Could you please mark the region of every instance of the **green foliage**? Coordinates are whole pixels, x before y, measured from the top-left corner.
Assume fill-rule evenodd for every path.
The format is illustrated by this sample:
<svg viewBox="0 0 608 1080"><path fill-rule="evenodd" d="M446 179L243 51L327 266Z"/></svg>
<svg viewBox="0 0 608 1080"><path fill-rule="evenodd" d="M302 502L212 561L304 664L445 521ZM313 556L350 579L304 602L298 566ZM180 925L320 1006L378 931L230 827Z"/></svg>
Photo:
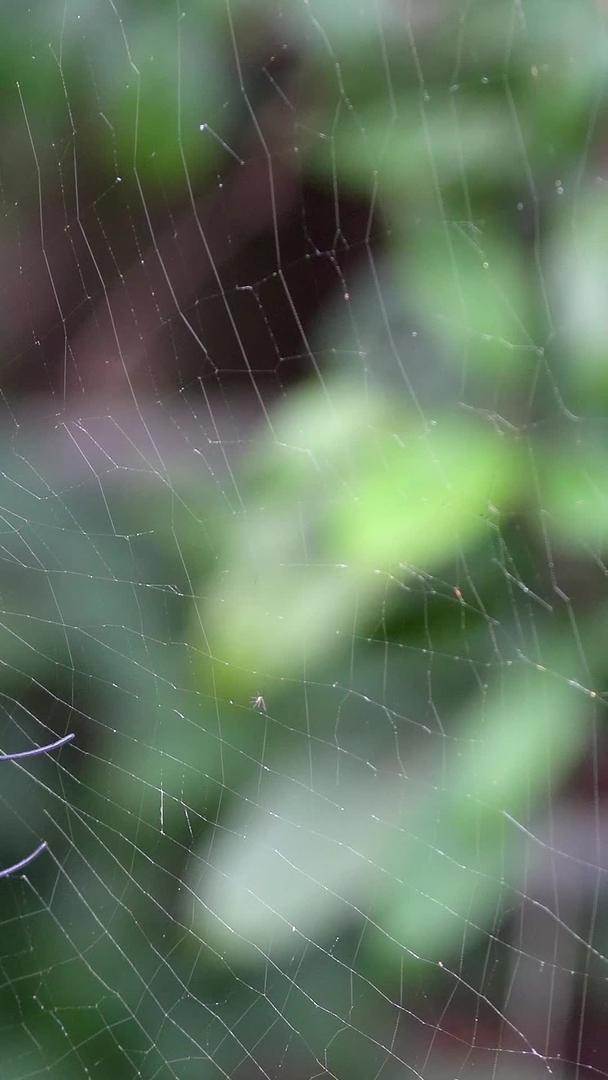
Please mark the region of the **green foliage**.
<svg viewBox="0 0 608 1080"><path fill-rule="evenodd" d="M572 603L559 592L560 570L605 571L608 519L604 425L583 439L582 421L607 412L605 265L608 217L594 140L605 117L606 43L596 4L544 2L409 5L409 18L397 18L394 3L323 2L247 5L203 4L131 4L110 20L105 5L82 4L82 28L62 27L63 0L35 21L20 7L0 49L7 129L13 139L24 119L13 82L18 78L42 167L57 160L56 142L72 137L65 96L73 107L80 157L105 172L120 169L130 199L150 185L165 193L183 189L185 174L206 193L225 152L205 124L231 145L249 146L260 87L236 81L232 33L244 44L251 27L279 26L297 54L299 99L294 139L307 181L374 204L373 240L382 239L383 288L360 287L311 335L321 354L325 334L344 344L323 373L290 390L233 470L242 505L236 510L197 471L131 488L128 468L85 483L44 485L23 454L4 447L0 488L5 531L0 569L2 694L25 703L21 728L34 738L39 713L57 730L73 723L79 738L64 752L65 774L44 761L32 768L24 807L12 775L0 787L7 806L20 806L3 852L21 850L28 835L50 831L58 861L43 874L31 920L12 938L24 898L6 899L1 933L8 986L22 980L28 991L4 1003L45 1050L8 1037L0 1050L1 1077L82 1075L61 1057L76 1045L91 1071L103 1059L106 1077L143 1060L151 1079L170 1061L213 1044L227 1076L240 1065L241 1049L223 1041L226 1022L250 1045L277 1020L267 983L297 961L326 998L325 1011L283 985L280 1012L309 1040L316 1068L333 1035L328 1019L349 1011L323 965L337 936L352 946L348 960L389 999L400 976L415 990L475 946L520 896L522 854L509 822L550 805L589 745L591 712L607 668L596 626L605 627L604 603L592 596L573 633ZM344 1075L373 1076L367 1060L335 1045ZM184 992L184 979L204 1003L223 1001L223 1010L201 1016ZM40 972L52 971L52 1000L36 1001ZM32 166L29 141L11 163L17 174ZM113 1028L124 1028L131 1058L118 1051ZM47 39L63 45L61 78ZM394 312L407 321L407 333L392 332ZM110 138L96 139L101 110ZM197 1077L216 1076L206 1059ZM165 1023L175 1007L181 1028Z"/></svg>
<svg viewBox="0 0 608 1080"><path fill-rule="evenodd" d="M542 507L543 523L558 545L583 558L603 557L608 541L608 497L605 453L598 434L594 437L578 440L572 445L567 444L558 451L544 447L539 448L537 462L540 492L539 500Z"/></svg>
<svg viewBox="0 0 608 1080"><path fill-rule="evenodd" d="M265 676L294 678L351 635L354 618L363 625L372 617L386 589L387 576L414 569L431 574L455 552L462 552L495 529L499 506L518 491L517 457L511 440L465 417L438 416L426 428L418 418L404 416L350 387L329 385L311 392L277 415L272 437L248 468L248 508L230 524L223 544L226 554L206 588L205 639L218 663L218 679L238 693L255 692L255 680Z"/></svg>
<svg viewBox="0 0 608 1080"><path fill-rule="evenodd" d="M447 352L480 382L495 387L502 379L508 384L533 370L538 362L536 347L530 333L530 287L529 274L523 255L503 237L493 236L491 230L449 224L435 227L423 225L404 243L403 290L414 297L421 316L438 339L443 338Z"/></svg>
<svg viewBox="0 0 608 1080"><path fill-rule="evenodd" d="M598 184L570 214L555 215L554 234L547 246L546 261L547 275L552 284L556 309L559 313L559 334L566 347L563 381L576 407L589 412L601 410L608 396L608 328L604 284L604 255L608 238L608 215L603 184Z"/></svg>
<svg viewBox="0 0 608 1080"><path fill-rule="evenodd" d="M262 800L246 787L244 794L257 805L253 819L246 803L236 806L211 860L193 862L192 887L203 901L196 909L198 933L234 961L253 966L269 948L275 961L302 950L309 941L325 940L336 926L373 906L373 932L367 942L370 967L397 975L405 959L411 978L422 977L439 962L449 966L465 925L470 945L484 932L499 903L522 888L522 852L507 824L507 816L518 818L542 797L548 775L555 784L581 758L589 739L583 711L574 693L565 694L559 680L531 668L526 672L511 673L491 688L481 707L468 701L454 725L450 750L443 764L440 787L430 749L416 754L420 776L383 776L380 780L375 769L359 770L346 767L337 786L332 758L315 754L314 791L308 786L306 761L284 755L272 770L272 782ZM572 668L573 657L551 654L549 658L561 670Z"/></svg>
<svg viewBox="0 0 608 1080"><path fill-rule="evenodd" d="M508 901L509 890L524 890L521 843L508 826L508 818L521 819L542 796L548 775L558 784L562 776L578 762L587 745L588 736L579 700L565 693L558 680L549 681L534 671L510 676L488 696L481 708L468 708L465 723L457 730L455 750L446 763L446 780L440 793L433 790L409 818L410 841L403 846L403 888L392 896L384 934L376 936L375 945L389 963L391 943L396 939L423 968L435 961L449 964L464 926L471 946L491 923L498 904Z"/></svg>

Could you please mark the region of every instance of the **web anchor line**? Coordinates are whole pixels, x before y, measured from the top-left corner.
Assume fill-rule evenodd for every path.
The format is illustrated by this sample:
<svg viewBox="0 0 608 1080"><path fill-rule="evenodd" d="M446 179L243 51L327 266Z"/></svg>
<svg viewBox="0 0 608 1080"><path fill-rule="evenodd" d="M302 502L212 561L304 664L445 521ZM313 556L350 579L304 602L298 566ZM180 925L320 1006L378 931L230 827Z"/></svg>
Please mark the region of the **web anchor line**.
<svg viewBox="0 0 608 1080"><path fill-rule="evenodd" d="M16 761L39 756L56 750L75 739L75 733L70 733L55 742L29 750L7 754L0 754L0 761ZM13 865L0 870L0 879L6 878L24 869L37 859L37 858L48 846L47 841L42 841L32 852Z"/></svg>

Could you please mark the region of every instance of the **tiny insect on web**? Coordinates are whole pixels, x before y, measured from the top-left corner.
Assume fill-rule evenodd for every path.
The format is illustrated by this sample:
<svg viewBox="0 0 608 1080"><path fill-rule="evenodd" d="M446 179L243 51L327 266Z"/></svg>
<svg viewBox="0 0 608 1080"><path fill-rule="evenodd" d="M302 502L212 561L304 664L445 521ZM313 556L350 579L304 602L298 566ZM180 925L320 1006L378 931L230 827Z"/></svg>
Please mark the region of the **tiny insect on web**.
<svg viewBox="0 0 608 1080"><path fill-rule="evenodd" d="M4 755L0 754L0 761L17 761L43 755L60 748L75 738L73 732L53 742L44 746ZM31 853L12 865L0 870L0 879L8 877L24 869L34 861L47 847L47 841L42 841Z"/></svg>
<svg viewBox="0 0 608 1080"><path fill-rule="evenodd" d="M267 709L264 697L261 695L254 695L250 700L251 706L258 710L266 713Z"/></svg>

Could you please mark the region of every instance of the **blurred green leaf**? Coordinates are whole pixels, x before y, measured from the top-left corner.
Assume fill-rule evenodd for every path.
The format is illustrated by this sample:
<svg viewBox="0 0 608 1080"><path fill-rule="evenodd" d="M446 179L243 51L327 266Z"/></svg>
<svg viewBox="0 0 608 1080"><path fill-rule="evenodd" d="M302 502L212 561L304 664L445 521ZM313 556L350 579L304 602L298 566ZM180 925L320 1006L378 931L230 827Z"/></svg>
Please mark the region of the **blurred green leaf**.
<svg viewBox="0 0 608 1080"><path fill-rule="evenodd" d="M334 392L331 398L316 390L278 416L270 468L268 450L260 452L260 488L256 484L256 465L249 465L247 512L234 520L226 539L224 562L205 587L203 651L214 657L218 681L232 693L259 692L256 673L295 677L352 636L354 620L366 620L386 590L387 576L418 569L428 573L493 532L497 508L514 497L521 481L516 450L509 439L469 417L439 416L428 428L354 391Z"/></svg>
<svg viewBox="0 0 608 1080"><path fill-rule="evenodd" d="M95 57L100 97L115 134L121 170L128 176L134 165L150 180L165 185L184 183L184 159L192 179L204 175L222 151L216 139L209 136L207 126L224 129L231 112L223 108L221 123L216 114L229 95L230 84L225 64L221 64L224 36L214 8L205 13L195 8L186 9L181 16L175 8L154 6L149 9L132 8L125 27L125 39L118 33L119 27L101 18L101 45Z"/></svg>
<svg viewBox="0 0 608 1080"><path fill-rule="evenodd" d="M430 225L427 221L413 232L401 254L404 292L417 302L420 317L452 353L456 364L468 372L484 378L495 388L499 379L513 380L533 371L538 363L538 352L529 330L533 308L527 270L518 247L506 237L463 224Z"/></svg>
<svg viewBox="0 0 608 1080"><path fill-rule="evenodd" d="M215 844L211 858L201 862L196 854L190 865L189 881L200 902L195 908L199 934L231 959L256 965L269 949L275 959L287 953L300 952L307 941L324 942L335 927L352 922L358 908L371 902L381 877L380 839L386 844L386 828L378 823L394 817L394 807L399 805L398 782L380 784L372 769L352 771L346 759L338 782L335 762L327 755L324 764L316 763L311 789L306 760L287 760L266 779L262 796L253 787L226 818L226 828Z"/></svg>
<svg viewBox="0 0 608 1080"><path fill-rule="evenodd" d="M386 962L400 962L393 945L398 942L412 958L447 963L465 938L469 942L486 929L502 895L508 902L513 888L521 887L521 837L506 816L530 818L531 812L542 810L548 777L556 787L566 772L575 767L587 746L590 728L585 721L585 699L574 692L565 694L562 680L542 669L516 667L463 724L449 750L443 791L433 791L408 818L412 836L402 847L403 887L397 884L380 933L375 935L373 948L379 947ZM561 672L572 666L561 647L551 657L549 669Z"/></svg>
<svg viewBox="0 0 608 1080"><path fill-rule="evenodd" d="M539 488L539 509L543 516L543 522L554 540L563 547L587 556L605 551L608 544L608 475L606 467L606 452L600 441L588 443L577 439L572 445L548 448L541 445L537 448L535 456Z"/></svg>
<svg viewBox="0 0 608 1080"><path fill-rule="evenodd" d="M308 159L312 168L325 177L336 175L340 184L345 183L359 193L369 191L378 182L386 199L402 199L406 191L411 198L436 205L439 197L450 200L449 187L461 188L464 178L467 184L515 183L522 172L517 152L517 131L504 99L493 96L489 99L469 93L466 98L440 90L428 104L421 105L416 98L408 97L399 101L396 114L392 114L384 101L355 114L348 111L339 124L310 146ZM319 116L314 127L323 130L323 122Z"/></svg>
<svg viewBox="0 0 608 1080"><path fill-rule="evenodd" d="M599 185L595 190L589 190L579 202L575 214L556 216L553 234L548 241L545 259L548 280L551 284L555 316L563 351L562 366L565 370L568 397L574 396L574 408L581 405L594 411L605 406L608 393L608 311L606 303L606 253L608 242L608 213L604 189Z"/></svg>
<svg viewBox="0 0 608 1080"><path fill-rule="evenodd" d="M195 908L199 936L238 963L259 964L261 957L299 954L312 941L322 948L337 925L346 926L373 912L366 936L369 963L399 966L404 958L448 962L454 951L483 931L502 893L508 900L520 883L520 834L507 819L542 806L546 780L557 786L565 772L575 766L587 744L589 730L583 716L584 699L564 692L560 678L521 664L489 694L484 706L465 710L465 721L453 729L443 765L433 753L433 742L413 739L405 760L407 775L376 768L360 754L342 753L338 769L330 745L314 743L314 762L310 767L299 752L279 760L264 778L264 788L246 787L227 818L210 859L193 858L188 879L200 902ZM554 655L553 662L563 671L562 658Z"/></svg>

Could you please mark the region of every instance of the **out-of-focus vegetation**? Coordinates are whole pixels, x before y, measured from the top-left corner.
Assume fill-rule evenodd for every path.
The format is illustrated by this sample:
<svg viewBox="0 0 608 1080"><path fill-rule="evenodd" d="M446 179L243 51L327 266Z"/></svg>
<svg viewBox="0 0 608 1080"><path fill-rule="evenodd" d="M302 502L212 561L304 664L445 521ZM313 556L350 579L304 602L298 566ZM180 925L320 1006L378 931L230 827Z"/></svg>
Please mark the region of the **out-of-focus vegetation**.
<svg viewBox="0 0 608 1080"><path fill-rule="evenodd" d="M250 190L249 218L268 214L272 184L289 177L335 198L335 236L322 257L362 256L301 335L307 372L264 403L256 429L246 426L229 378L213 378L196 301L176 295L170 318L197 328L203 389L214 416L231 407L235 427L212 431L190 463L131 452L123 400L100 429L91 388L72 404L45 402L20 399L21 429L6 419L2 460L2 748L70 729L78 736L59 758L1 774L3 863L28 850L32 836L48 838L50 851L23 881L1 882L1 1078L287 1076L375 1077L455 1075L454 1046L436 1046L425 1061L417 1018L435 1030L449 991L462 993L461 1045L476 1046L470 1017L490 1016L486 1045L505 1045L500 1076L545 1076L512 1014L513 957L530 958L517 922L524 901L560 909L541 843L525 839L562 814L561 792L597 760L605 678L608 365L605 291L607 14L600 0L394 3L387 1L82 4L14 5L0 46L7 237L45 217L56 195L74 237L83 228L98 255L86 299L99 313L126 264L114 265L103 200L121 185L114 235L135 234L146 253L181 210L193 236L204 221L205 201L258 154L267 166L268 188ZM582 950L566 963L555 937L554 967L602 975L602 920L583 921L593 897L585 890L571 929ZM200 384L160 394L144 366L133 397L141 412L160 397L181 446L186 432L174 401L200 409ZM353 244L339 218L344 198L366 207L368 231ZM231 306L241 286L219 273L211 288ZM556 975L537 1009L570 1002ZM491 1063L472 1054L461 1076L491 1076ZM89 467L74 471L64 450L75 438ZM266 271L248 263L262 311ZM77 334L80 300L56 322ZM55 220L41 241L53 275ZM591 978L585 1000L602 1009L602 982ZM594 813L600 797L598 777L580 797ZM20 359L7 355L7 380ZM392 1035L401 1008L404 1034Z"/></svg>

